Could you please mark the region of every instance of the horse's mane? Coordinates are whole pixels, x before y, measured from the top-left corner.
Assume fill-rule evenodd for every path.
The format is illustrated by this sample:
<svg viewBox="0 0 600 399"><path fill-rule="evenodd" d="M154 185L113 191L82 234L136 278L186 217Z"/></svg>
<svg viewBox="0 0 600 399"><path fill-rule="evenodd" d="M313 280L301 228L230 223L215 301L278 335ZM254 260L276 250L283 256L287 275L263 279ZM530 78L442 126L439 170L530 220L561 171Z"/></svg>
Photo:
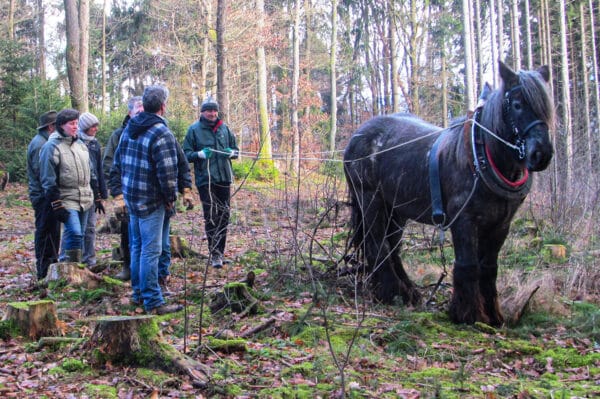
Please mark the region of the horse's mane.
<svg viewBox="0 0 600 399"><path fill-rule="evenodd" d="M524 98L538 118L546 123L549 128L553 130L554 124L554 106L552 97L547 83L539 72L532 70L530 71L520 71L518 75ZM496 132L504 131L505 127L503 116L502 107L505 90L503 82L500 89L493 91L487 100L481 116L481 121L484 126L493 127Z"/></svg>

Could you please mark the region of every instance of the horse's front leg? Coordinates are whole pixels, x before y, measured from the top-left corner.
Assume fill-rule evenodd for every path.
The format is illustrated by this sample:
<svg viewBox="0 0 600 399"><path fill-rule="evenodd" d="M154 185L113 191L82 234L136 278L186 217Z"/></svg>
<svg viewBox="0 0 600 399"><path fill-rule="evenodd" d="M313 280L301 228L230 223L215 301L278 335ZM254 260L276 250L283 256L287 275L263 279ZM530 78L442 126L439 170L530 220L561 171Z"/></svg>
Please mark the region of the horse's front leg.
<svg viewBox="0 0 600 399"><path fill-rule="evenodd" d="M496 284L498 268L498 255L508 233L508 228L502 228L495 231L483 234L478 246L479 250L480 267L480 291L482 294L484 302L484 310L489 319L489 324L495 326L499 326L503 324L504 320L499 305L497 288Z"/></svg>
<svg viewBox="0 0 600 399"><path fill-rule="evenodd" d="M457 221L452 228L452 237L455 253L455 261L453 271L453 292L449 310L449 315L451 320L456 323L463 323L472 324L478 321L488 323L489 320L484 309L484 302L480 288L480 279L481 275L479 266L477 244L478 244L476 226L464 221Z"/></svg>

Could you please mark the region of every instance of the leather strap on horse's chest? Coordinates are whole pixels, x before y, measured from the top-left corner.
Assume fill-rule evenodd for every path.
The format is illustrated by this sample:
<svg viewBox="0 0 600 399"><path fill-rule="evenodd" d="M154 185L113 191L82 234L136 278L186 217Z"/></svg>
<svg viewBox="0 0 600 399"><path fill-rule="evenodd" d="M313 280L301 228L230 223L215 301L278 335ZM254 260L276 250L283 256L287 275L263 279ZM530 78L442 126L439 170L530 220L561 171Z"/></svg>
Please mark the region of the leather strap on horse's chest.
<svg viewBox="0 0 600 399"><path fill-rule="evenodd" d="M443 203L441 186L439 168L439 163L438 148L444 136L445 130L435 141L429 153L429 182L432 207L432 220L434 225L441 226L445 223L446 216L443 207Z"/></svg>

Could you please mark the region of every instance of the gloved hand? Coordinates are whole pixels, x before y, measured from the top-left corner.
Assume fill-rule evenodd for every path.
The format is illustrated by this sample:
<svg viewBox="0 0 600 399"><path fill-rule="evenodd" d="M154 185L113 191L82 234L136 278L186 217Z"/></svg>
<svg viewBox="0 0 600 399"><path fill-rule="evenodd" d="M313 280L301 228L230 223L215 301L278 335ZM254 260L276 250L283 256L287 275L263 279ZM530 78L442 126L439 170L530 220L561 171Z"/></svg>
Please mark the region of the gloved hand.
<svg viewBox="0 0 600 399"><path fill-rule="evenodd" d="M126 219L128 215L128 212L124 202L123 196L124 195L120 194L114 197L114 203L115 215L117 219L122 220Z"/></svg>
<svg viewBox="0 0 600 399"><path fill-rule="evenodd" d="M212 149L208 147L206 147L200 151L198 151L198 157L202 159L207 159L211 157L213 153Z"/></svg>
<svg viewBox="0 0 600 399"><path fill-rule="evenodd" d="M99 214L105 214L105 208L102 199L99 198L95 200L95 212Z"/></svg>
<svg viewBox="0 0 600 399"><path fill-rule="evenodd" d="M186 210L192 210L194 207L194 201L193 196L192 189L188 187L186 187L183 192L182 199L183 204L186 208Z"/></svg>
<svg viewBox="0 0 600 399"><path fill-rule="evenodd" d="M53 212L57 220L63 223L66 223L69 219L70 215L68 211L64 206L61 200L56 200L51 203L51 204Z"/></svg>
<svg viewBox="0 0 600 399"><path fill-rule="evenodd" d="M237 150L232 149L228 147L229 148L224 149L224 151L229 157L230 158L237 158L239 154Z"/></svg>

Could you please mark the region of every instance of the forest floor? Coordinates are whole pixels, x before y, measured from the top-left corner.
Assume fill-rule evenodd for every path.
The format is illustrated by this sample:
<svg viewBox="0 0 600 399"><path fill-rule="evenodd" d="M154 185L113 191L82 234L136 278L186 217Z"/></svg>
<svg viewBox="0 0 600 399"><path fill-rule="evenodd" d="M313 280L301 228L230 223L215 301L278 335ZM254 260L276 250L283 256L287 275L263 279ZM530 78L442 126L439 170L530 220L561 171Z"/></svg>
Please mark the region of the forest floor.
<svg viewBox="0 0 600 399"><path fill-rule="evenodd" d="M187 311L155 317L165 342L212 369L208 387L197 389L188 377L149 368L114 364L95 364L84 343L93 333L95 315L143 315L143 309L129 304L130 284L112 284L92 291L68 285L44 292L54 302L66 336L83 339L55 346L43 346L13 332L0 331L0 397L37 398L202 398L206 397L265 398L585 398L600 397L600 304L598 254L593 251L570 253L567 259L551 259L520 221L516 221L499 263L519 266L501 268L499 290L517 299L539 288L515 324L497 329L483 324L454 326L443 311L451 292L450 277L445 279L427 307L382 306L369 300L353 275L339 276L338 260L344 257L347 212L335 194L305 188L300 201L294 200L296 191L270 185L246 185L234 195L226 257L232 261L221 270L207 268L203 223L199 204L194 210L178 213L172 221L172 234L182 237L197 254L184 258L173 258L169 302L185 303ZM5 316L8 302L38 300L42 291L36 288L33 243L33 216L25 186L13 184L0 194L0 317ZM440 254L425 228L415 226L405 236L405 262L427 298L441 273ZM259 300L256 312L237 313L227 309L212 313L208 307L216 293L222 292L226 284L244 280L250 270L257 276L251 293ZM110 261L112 248L118 246L118 234L100 233L97 238L98 255L104 263ZM211 337L242 340L241 348L233 352L211 349ZM101 275L112 276L120 269L112 263ZM449 265L453 260L448 241L444 252ZM112 208L109 202L107 216L100 217L99 224L105 223Z"/></svg>

